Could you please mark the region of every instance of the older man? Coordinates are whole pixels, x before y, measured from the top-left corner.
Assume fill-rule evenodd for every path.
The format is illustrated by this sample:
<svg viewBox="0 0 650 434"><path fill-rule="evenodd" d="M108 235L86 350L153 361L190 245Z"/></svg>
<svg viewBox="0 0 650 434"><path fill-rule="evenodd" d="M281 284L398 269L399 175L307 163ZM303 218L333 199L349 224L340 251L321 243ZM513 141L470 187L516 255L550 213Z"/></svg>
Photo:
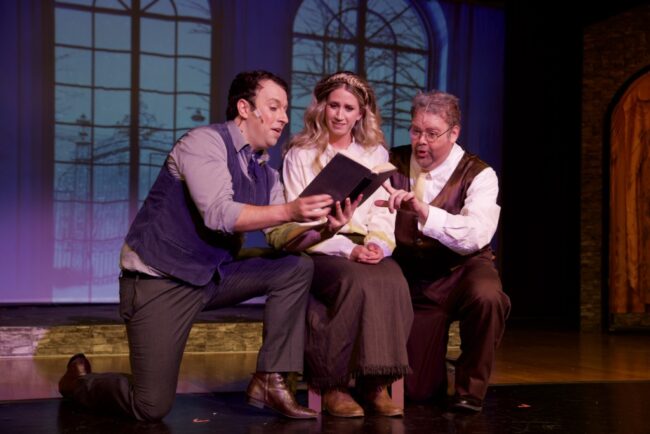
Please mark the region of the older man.
<svg viewBox="0 0 650 434"><path fill-rule="evenodd" d="M410 133L411 145L394 148L390 159L399 171L391 180L394 188L388 187L391 196L388 202L380 204L397 211L396 228L397 247L393 255L400 265L409 283L415 316L408 344L409 361L414 373L406 378L406 394L416 400L444 397L447 387L447 379L445 363L449 324L460 319L461 354L456 363L453 409L476 412L481 411L493 365L495 350L502 336L510 306L509 298L504 294L489 244L496 230L500 211L497 203L498 183L495 171L473 154L466 153L456 142L461 129L458 99L448 93L433 91L416 95L412 103Z"/></svg>

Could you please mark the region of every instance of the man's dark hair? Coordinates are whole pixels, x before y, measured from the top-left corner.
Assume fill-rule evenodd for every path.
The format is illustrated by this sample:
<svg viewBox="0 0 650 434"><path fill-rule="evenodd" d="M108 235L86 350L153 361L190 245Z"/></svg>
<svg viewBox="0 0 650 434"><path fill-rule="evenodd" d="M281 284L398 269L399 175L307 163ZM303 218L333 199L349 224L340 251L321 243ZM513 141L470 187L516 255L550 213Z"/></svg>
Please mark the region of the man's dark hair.
<svg viewBox="0 0 650 434"><path fill-rule="evenodd" d="M289 93L287 83L281 78L270 72L262 70L256 70L254 71L248 71L239 73L231 83L228 95L228 101L226 111L226 120L234 120L238 114L237 103L240 99L244 99L250 103L255 108L254 99L262 81L269 79L284 89L287 94Z"/></svg>

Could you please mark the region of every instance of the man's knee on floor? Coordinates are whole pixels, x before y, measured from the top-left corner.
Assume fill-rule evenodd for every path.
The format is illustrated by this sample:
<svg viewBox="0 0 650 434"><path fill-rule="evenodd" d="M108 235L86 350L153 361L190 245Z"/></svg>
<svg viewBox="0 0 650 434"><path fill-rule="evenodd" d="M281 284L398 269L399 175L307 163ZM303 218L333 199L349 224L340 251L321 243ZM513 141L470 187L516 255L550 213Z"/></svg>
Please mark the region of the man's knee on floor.
<svg viewBox="0 0 650 434"><path fill-rule="evenodd" d="M134 411L138 419L149 422L157 422L164 418L171 410L174 401L174 397L170 398L159 398L159 397L148 402L145 402L141 400L136 400L134 403Z"/></svg>

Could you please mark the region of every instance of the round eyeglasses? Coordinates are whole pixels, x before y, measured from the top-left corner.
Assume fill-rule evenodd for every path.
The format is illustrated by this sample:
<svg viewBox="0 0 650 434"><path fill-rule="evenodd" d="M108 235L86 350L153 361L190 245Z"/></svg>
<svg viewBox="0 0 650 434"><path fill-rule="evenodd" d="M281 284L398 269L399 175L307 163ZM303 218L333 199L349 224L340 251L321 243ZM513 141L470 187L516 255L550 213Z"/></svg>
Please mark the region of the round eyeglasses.
<svg viewBox="0 0 650 434"><path fill-rule="evenodd" d="M422 134L427 142L434 142L440 137L451 130L454 126L451 126L446 130L440 133L437 133L431 130L427 130L423 131L413 126L409 127L409 134L413 140L419 140Z"/></svg>

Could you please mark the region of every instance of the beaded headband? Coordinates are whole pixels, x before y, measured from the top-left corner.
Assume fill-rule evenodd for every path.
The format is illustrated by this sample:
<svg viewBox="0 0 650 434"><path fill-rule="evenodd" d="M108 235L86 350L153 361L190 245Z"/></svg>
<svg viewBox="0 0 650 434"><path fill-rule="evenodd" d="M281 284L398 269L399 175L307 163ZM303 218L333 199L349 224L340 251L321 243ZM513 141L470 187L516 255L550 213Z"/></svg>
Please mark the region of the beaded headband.
<svg viewBox="0 0 650 434"><path fill-rule="evenodd" d="M369 93L368 92L367 85L361 80L355 76L345 72L341 72L333 75L327 78L323 84L338 83L342 83L347 84L360 90L363 96L364 100L364 106L370 103Z"/></svg>

